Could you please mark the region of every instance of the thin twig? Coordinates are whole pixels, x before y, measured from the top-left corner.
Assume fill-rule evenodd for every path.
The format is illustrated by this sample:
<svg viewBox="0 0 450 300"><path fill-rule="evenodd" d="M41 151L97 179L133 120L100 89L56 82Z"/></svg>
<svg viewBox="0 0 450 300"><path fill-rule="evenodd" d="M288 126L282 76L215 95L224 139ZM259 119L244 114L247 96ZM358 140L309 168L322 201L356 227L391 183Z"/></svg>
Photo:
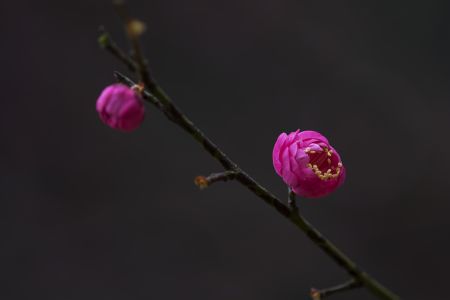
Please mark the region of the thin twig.
<svg viewBox="0 0 450 300"><path fill-rule="evenodd" d="M120 17L121 17L125 25L126 32L131 44L133 51L133 57L136 64L136 71L138 76L143 84L148 88L152 90L156 83L151 75L144 56L143 53L139 37L142 33L143 29L141 30L136 30L136 26L145 26L142 22L136 19L130 17L129 13L124 1L117 1L114 3Z"/></svg>
<svg viewBox="0 0 450 300"><path fill-rule="evenodd" d="M98 39L100 46L111 53L129 69L130 71L135 72L136 68L136 65L134 61L119 48L115 42L110 38L110 34L106 31L104 27L100 27L99 32L100 30L101 34Z"/></svg>
<svg viewBox="0 0 450 300"><path fill-rule="evenodd" d="M310 240L320 248L333 260L344 269L356 280L362 284L375 295L382 299L393 300L399 299L399 297L379 283L379 282L363 271L348 257L327 239L304 218L299 213L292 213L288 206L284 204L275 196L246 173L234 162L197 127L194 124L186 115L181 112L156 83L155 86L146 86L150 90L143 91L143 98L148 100L164 113L172 121L177 124L191 135L194 139L198 141L211 156L218 160L225 170L229 170L237 172L236 180L243 185L289 220L306 234ZM123 83L132 86L135 84L132 80L115 71L116 78ZM157 103L163 103L163 105L157 105Z"/></svg>
<svg viewBox="0 0 450 300"><path fill-rule="evenodd" d="M328 296L330 296L336 293L346 291L357 288L362 287L362 283L354 279L352 279L346 282L329 288L319 290L315 289L311 289L311 296L313 300L321 300Z"/></svg>
<svg viewBox="0 0 450 300"><path fill-rule="evenodd" d="M204 176L197 176L194 181L195 184L201 189L203 189L211 185L216 182L221 181L226 181L235 179L238 173L235 171L225 171L223 172L210 174L210 175L206 177Z"/></svg>

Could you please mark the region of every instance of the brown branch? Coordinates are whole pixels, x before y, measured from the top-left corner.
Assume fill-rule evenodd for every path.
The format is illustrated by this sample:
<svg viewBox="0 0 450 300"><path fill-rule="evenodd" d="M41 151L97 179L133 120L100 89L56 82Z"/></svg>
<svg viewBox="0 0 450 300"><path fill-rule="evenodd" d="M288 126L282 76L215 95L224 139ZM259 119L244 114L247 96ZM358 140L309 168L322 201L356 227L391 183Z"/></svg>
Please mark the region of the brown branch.
<svg viewBox="0 0 450 300"><path fill-rule="evenodd" d="M202 145L204 149L222 165L226 171L232 171L236 173L236 180L289 220L297 227L305 233L310 240L320 248L333 260L353 277L355 281L359 282L375 295L382 299L395 300L400 298L382 285L368 274L360 269L355 263L326 238L295 210L292 210L265 188L257 182L244 171L234 162L197 127L194 124L171 100L155 82L151 77L146 77L146 73L143 69L146 65L142 55L138 41L138 37L127 31L132 42L135 54L134 56L140 77L147 89L143 91L142 96L165 114L170 120L178 125L193 137L198 142ZM122 83L132 86L136 84L135 82L118 72L114 72L116 77ZM110 51L114 55L118 56L114 51ZM124 19L127 25L129 20Z"/></svg>

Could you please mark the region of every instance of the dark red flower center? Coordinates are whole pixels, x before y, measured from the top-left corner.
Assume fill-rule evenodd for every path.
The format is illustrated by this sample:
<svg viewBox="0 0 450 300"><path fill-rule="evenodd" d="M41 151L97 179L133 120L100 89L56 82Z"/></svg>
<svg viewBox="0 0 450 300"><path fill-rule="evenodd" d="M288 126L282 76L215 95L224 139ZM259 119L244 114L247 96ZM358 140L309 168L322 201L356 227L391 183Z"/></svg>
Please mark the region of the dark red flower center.
<svg viewBox="0 0 450 300"><path fill-rule="evenodd" d="M305 148L304 152L308 154L309 158L309 163L306 165L322 180L328 180L333 179L338 177L341 171L342 167L342 163L339 158L332 150L327 147L319 145L320 149L314 150L309 147Z"/></svg>

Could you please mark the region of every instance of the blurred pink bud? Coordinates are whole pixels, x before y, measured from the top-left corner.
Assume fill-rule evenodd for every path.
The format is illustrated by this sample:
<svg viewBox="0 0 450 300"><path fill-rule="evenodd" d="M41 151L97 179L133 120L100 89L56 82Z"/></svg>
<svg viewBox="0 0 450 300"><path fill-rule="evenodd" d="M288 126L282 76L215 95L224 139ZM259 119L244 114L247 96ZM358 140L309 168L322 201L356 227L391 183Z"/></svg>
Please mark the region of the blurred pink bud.
<svg viewBox="0 0 450 300"><path fill-rule="evenodd" d="M123 84L112 84L104 89L97 100L96 109L100 118L104 123L112 128L126 132L132 131L141 125L144 119L145 109L140 97L134 90Z"/></svg>
<svg viewBox="0 0 450 300"><path fill-rule="evenodd" d="M315 198L327 195L337 189L345 181L345 169L338 153L329 143L327 139L319 133L314 131L302 131L298 130L289 134L283 133L278 137L273 150L273 165L278 175L282 177L283 181L299 196L310 198Z"/></svg>

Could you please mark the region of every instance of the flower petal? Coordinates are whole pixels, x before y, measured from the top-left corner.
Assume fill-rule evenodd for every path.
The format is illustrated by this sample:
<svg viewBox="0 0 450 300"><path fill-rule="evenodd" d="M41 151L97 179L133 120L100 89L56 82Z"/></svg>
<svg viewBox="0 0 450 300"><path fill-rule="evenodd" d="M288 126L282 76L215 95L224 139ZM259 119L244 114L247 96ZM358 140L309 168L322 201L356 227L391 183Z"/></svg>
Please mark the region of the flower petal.
<svg viewBox="0 0 450 300"><path fill-rule="evenodd" d="M329 143L326 137L325 137L321 134L319 132L307 130L308 131L303 131L299 133L300 138L304 141L307 140L312 139L324 142L327 144L329 144Z"/></svg>
<svg viewBox="0 0 450 300"><path fill-rule="evenodd" d="M277 174L281 176L281 163L280 161L281 149L284 144L286 139L287 139L287 134L285 133L283 133L279 135L276 142L272 153L273 163L275 169L277 173Z"/></svg>

